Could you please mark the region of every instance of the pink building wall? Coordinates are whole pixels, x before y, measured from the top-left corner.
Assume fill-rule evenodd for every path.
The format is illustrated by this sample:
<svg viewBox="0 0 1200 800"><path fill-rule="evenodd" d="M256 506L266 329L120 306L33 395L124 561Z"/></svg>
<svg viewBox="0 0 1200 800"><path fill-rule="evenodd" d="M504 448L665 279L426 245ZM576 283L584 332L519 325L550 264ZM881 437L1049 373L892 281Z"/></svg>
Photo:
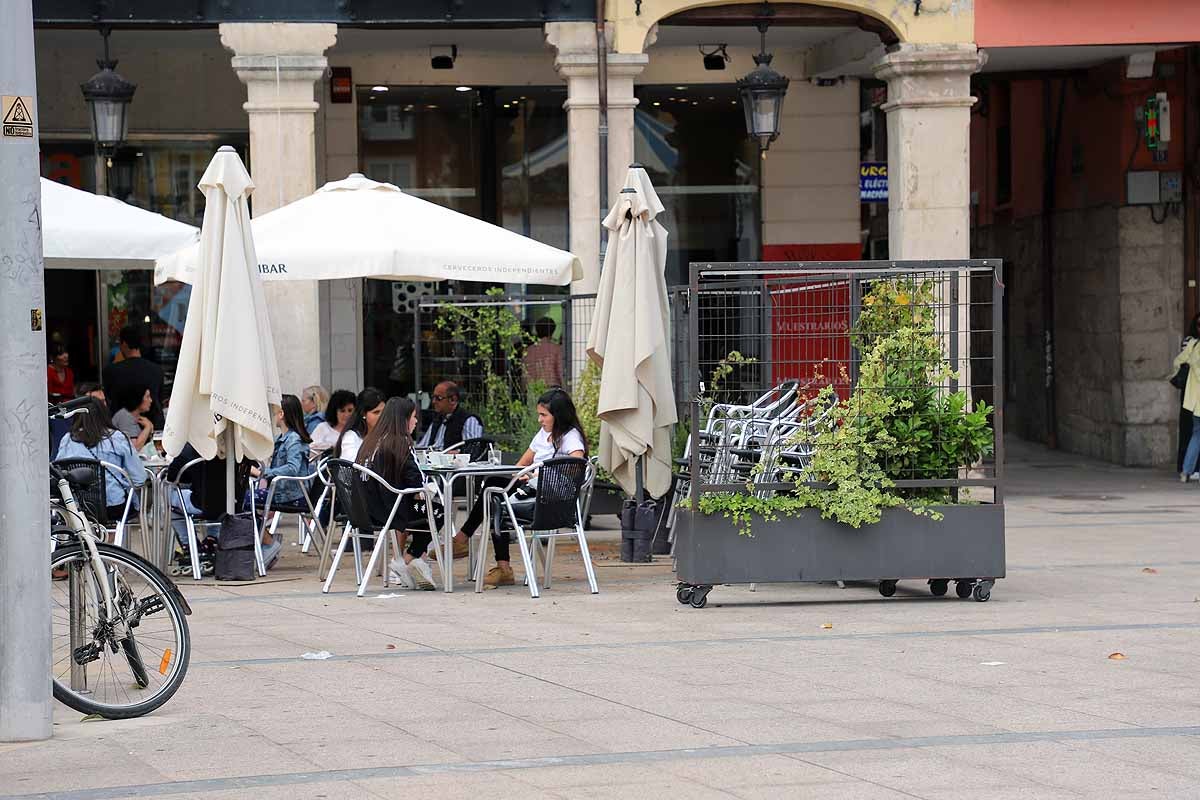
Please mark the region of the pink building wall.
<svg viewBox="0 0 1200 800"><path fill-rule="evenodd" d="M1200 0L975 0L974 7L977 44L982 47L1122 44L1193 42L1200 40Z"/></svg>

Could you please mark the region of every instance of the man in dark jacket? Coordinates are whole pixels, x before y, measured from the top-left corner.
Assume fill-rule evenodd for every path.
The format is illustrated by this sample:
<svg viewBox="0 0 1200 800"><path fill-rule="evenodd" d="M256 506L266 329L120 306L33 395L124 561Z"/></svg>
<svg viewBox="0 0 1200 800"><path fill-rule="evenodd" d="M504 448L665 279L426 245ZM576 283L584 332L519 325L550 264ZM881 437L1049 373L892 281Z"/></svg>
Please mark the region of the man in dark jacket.
<svg viewBox="0 0 1200 800"><path fill-rule="evenodd" d="M160 366L142 356L143 343L141 333L136 326L126 326L121 330L119 346L122 360L106 367L103 372L103 387L113 414L118 410L117 403L126 396L129 388L139 386L149 387L153 404L146 416L152 421L156 429L162 430L164 423L161 398L163 387L163 372Z"/></svg>
<svg viewBox="0 0 1200 800"><path fill-rule="evenodd" d="M447 381L435 386L432 402L434 414L428 426L417 444L418 448L431 448L440 450L467 440L483 437L484 429L479 417L460 407L460 389L455 383Z"/></svg>

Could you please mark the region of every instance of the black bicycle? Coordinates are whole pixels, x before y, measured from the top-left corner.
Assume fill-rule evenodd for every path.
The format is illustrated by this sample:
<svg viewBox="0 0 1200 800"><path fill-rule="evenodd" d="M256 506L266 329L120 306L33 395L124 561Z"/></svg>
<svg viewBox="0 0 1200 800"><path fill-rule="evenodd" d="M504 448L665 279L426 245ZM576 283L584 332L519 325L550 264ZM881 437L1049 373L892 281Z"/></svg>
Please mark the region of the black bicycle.
<svg viewBox="0 0 1200 800"><path fill-rule="evenodd" d="M139 717L156 710L173 696L185 678L190 658L190 635L186 618L192 611L176 585L152 564L131 551L104 543L105 531L79 504L74 491L94 482L96 472L86 467L63 471L50 464L50 473L56 496L51 502L51 529L54 546L50 561L52 576L52 674L54 698L81 713L112 719ZM87 397L50 407L52 419L65 419L86 411Z"/></svg>

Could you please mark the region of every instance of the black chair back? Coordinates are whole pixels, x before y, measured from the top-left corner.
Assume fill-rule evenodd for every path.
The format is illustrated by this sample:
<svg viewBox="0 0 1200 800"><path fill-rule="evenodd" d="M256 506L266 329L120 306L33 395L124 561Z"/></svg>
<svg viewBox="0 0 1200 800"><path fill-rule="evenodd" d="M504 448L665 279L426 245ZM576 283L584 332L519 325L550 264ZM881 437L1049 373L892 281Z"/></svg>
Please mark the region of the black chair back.
<svg viewBox="0 0 1200 800"><path fill-rule="evenodd" d="M346 514L350 524L358 530L360 534L370 535L375 530L366 499L364 478L371 479L355 469L352 462L342 459L331 459L326 462L326 467L333 481L339 512Z"/></svg>
<svg viewBox="0 0 1200 800"><path fill-rule="evenodd" d="M107 473L100 461L86 458L65 458L54 461L55 466L64 473L80 468L92 469L94 478L90 483L80 486L72 485L72 492L81 510L97 522L106 526L110 524L107 508L106 495L106 488Z"/></svg>
<svg viewBox="0 0 1200 800"><path fill-rule="evenodd" d="M494 445L494 440L486 437L479 437L465 440L462 445L458 448L458 452L470 455L470 462L479 462L486 459L488 452L489 446Z"/></svg>
<svg viewBox="0 0 1200 800"><path fill-rule="evenodd" d="M533 519L530 529L538 531L545 531L574 526L578 521L578 502L588 473L588 460L581 458L561 457L545 461L538 467L537 482L537 492L534 499Z"/></svg>

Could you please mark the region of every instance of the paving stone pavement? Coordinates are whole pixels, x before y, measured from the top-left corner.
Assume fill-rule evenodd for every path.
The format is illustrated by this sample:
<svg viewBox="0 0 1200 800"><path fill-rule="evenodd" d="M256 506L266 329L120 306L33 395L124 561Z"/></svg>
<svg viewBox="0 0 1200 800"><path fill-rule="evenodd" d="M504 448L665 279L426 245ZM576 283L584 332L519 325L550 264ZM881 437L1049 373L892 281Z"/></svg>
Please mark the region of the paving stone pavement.
<svg viewBox="0 0 1200 800"><path fill-rule="evenodd" d="M0 746L0 798L182 798L281 800L394 797L647 798L1029 798L1200 798L1200 486L1180 486L1169 472L1117 468L1013 441L1009 447L1008 572L987 603L931 597L925 585L902 583L894 598L883 599L872 585L780 585L717 587L703 611L676 604L669 566L617 566L612 531L596 531L601 595L588 595L579 561L560 548L555 585L534 602L520 586L476 595L461 580L454 595L376 588L356 599L347 568L330 595L321 595L313 561L289 544L283 564L265 581L239 586L183 583L194 609L192 667L178 696L151 717L123 722L87 721L60 705L52 741ZM301 660L302 652L331 651L328 661Z"/></svg>

